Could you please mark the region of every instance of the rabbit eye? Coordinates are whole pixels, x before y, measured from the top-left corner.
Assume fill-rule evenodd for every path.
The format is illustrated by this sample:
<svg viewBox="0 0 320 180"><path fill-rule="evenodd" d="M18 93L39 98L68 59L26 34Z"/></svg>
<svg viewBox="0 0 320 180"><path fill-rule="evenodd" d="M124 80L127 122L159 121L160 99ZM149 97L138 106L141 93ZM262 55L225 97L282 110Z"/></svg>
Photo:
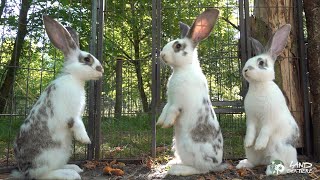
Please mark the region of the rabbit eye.
<svg viewBox="0 0 320 180"><path fill-rule="evenodd" d="M91 61L89 57L85 57L84 60L85 62L89 63Z"/></svg>
<svg viewBox="0 0 320 180"><path fill-rule="evenodd" d="M176 46L177 49L180 49L181 48L181 44L179 43L177 43Z"/></svg>
<svg viewBox="0 0 320 180"><path fill-rule="evenodd" d="M264 61L259 61L258 65L261 66L265 65L264 64Z"/></svg>

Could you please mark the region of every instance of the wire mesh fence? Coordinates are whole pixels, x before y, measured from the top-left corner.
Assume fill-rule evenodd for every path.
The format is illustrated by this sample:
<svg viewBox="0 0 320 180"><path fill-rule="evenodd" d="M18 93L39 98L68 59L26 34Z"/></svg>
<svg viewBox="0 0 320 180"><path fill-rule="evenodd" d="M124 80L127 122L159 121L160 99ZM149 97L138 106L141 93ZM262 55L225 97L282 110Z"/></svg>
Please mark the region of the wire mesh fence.
<svg viewBox="0 0 320 180"><path fill-rule="evenodd" d="M243 112L241 90L242 90L241 71L242 64L239 55L239 31L237 27L239 26L239 5L237 1L227 0L229 1L186 1L184 2L178 1L174 3L171 1L162 1L162 36L161 47L170 41L180 37L180 32L178 22L180 21L191 25L196 16L209 7L215 7L219 9L220 13L220 18L208 39L200 43L198 49L198 54L201 67L207 79L209 88L209 94L216 113L218 113L218 119L221 126L224 138L224 158L237 158L245 156L242 143L245 130L245 121ZM163 68L161 75L161 102L166 102L166 84L171 71L169 68Z"/></svg>
<svg viewBox="0 0 320 180"><path fill-rule="evenodd" d="M220 9L220 18L209 38L199 44L198 51L201 67L208 81L210 97L222 129L224 140L224 159L236 159L244 157L243 140L246 128L244 111L242 102L246 92L247 85L240 74L244 62L251 55L250 47L247 43L246 37L251 35L257 38L266 36L257 28L256 21L251 16L258 16L255 14L267 4L259 6L252 1L234 0L217 0L173 1L143 0L99 1L98 9L93 8L93 2L89 1L44 1L32 1L27 12L27 31L19 59L10 57L15 53L15 38L18 33L18 21L21 4L17 6L13 0L6 4L0 20L2 29L0 33L0 82L3 87L8 77L14 78L9 81L7 95L3 96L6 91L1 91L1 98L6 100L4 105L1 100L3 108L0 113L0 168L7 168L15 164L13 154L12 143L17 131L30 110L33 104L50 81L56 77L63 64L63 56L50 43L42 26L42 14L47 14L74 28L79 32L81 48L85 50L102 51L103 55L101 59L105 72L102 80L101 97L98 105L102 112L92 111L92 103L88 102L83 118L86 125L90 126L90 122L94 121L90 113L101 115L100 136L95 144L99 145L98 154L99 159L139 159L156 154L170 154L173 134L173 128L163 129L159 128L155 130L154 121L161 111L166 99L166 84L171 73L171 69L159 61L159 47L163 47L166 43L181 36L177 22L181 21L190 25L196 16L209 7L214 7ZM280 3L271 7L275 10L267 13L280 13L284 18L274 20L270 18L266 20L264 25L268 25L272 29L285 23L291 23L295 17L293 13L295 6L286 1L285 7L279 7ZM88 147L79 143L74 143L74 152L71 160L84 160L88 158ZM299 52L287 51L282 70L295 63L299 60ZM92 37L92 31L98 31L102 27L103 37L103 45L93 48L89 47L98 40ZM292 112L303 120L302 109L295 109L296 104L303 106L301 101L295 103L291 107ZM102 15L96 12L101 12L104 17L104 24L93 24L92 19ZM95 85L89 83L87 87L89 102ZM288 81L293 81L292 77L299 76L291 70ZM295 94L289 93L289 99L294 99ZM298 88L293 90L298 94L302 91ZM153 92L156 88L158 92L158 97ZM265 15L261 17L270 17L270 14ZM285 92L292 92L289 88Z"/></svg>
<svg viewBox="0 0 320 180"><path fill-rule="evenodd" d="M81 7L90 5L90 2L73 2L75 3L52 1L7 1L3 7L3 11L1 16L0 51L1 61L0 59L1 89L0 136L0 164L1 168L9 167L15 164L13 153L13 141L21 125L39 96L46 87L59 73L64 62L62 53L55 49L51 44L45 33L42 22L42 15L47 14L58 19L64 26L71 26L81 34L81 45L83 49L87 49L90 39L89 32L90 26L86 26L91 12ZM84 153L86 148L77 143L74 147L74 152L73 159L83 159L86 157ZM87 120L87 113L84 113L84 119Z"/></svg>

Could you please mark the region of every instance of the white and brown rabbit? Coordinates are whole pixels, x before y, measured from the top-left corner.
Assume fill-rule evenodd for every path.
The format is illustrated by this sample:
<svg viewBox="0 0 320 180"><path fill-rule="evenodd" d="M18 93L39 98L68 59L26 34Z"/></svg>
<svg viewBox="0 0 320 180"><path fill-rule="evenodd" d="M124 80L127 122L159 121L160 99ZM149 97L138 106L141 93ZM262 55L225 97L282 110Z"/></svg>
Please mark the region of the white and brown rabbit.
<svg viewBox="0 0 320 180"><path fill-rule="evenodd" d="M299 136L299 129L287 106L285 98L282 92L273 80L275 79L274 65L277 58L286 46L291 27L288 23L277 30L270 40L266 48L263 47L260 42L252 38L251 40L254 50L257 55L249 59L246 63L242 72L244 77L249 83L249 89L244 101L244 105L247 119L247 126L245 139L244 141L247 159L241 160L237 166L237 168L247 167L248 169L258 165L268 165L266 172L267 175L270 175L280 173L286 173L291 163L297 163L297 153L295 148L293 145ZM280 172L274 172L275 169L271 167L272 160L281 160L285 167L277 170Z"/></svg>
<svg viewBox="0 0 320 180"><path fill-rule="evenodd" d="M164 108L156 124L166 128L174 125L174 139L173 148L175 151L175 161L167 163L172 165L167 174L187 176L186 175L206 173L210 171L223 170L221 165L223 153L223 139L220 127L210 101L209 92L206 78L201 69L199 63L196 45L202 40L208 37L218 18L219 10L210 8L206 10L198 16L190 28L188 25L180 22L181 38L172 41L165 45L160 54L162 60L172 68L173 72L169 79L167 86L167 91L168 101Z"/></svg>
<svg viewBox="0 0 320 180"><path fill-rule="evenodd" d="M45 28L50 40L54 46L63 52L65 60L62 72L58 78L51 82L41 95L22 125L14 143L14 151L19 171L14 171L11 176L26 179L81 179L79 173L83 171L76 165L72 164L66 165L72 152L72 143L73 137L77 140L85 144L91 143L84 126L81 116L84 110L85 102L85 91L84 86L86 80L96 80L102 77L103 69L100 62L92 55L79 49L79 43L78 34L71 28L65 28L58 22L48 16L44 15L43 18Z"/></svg>

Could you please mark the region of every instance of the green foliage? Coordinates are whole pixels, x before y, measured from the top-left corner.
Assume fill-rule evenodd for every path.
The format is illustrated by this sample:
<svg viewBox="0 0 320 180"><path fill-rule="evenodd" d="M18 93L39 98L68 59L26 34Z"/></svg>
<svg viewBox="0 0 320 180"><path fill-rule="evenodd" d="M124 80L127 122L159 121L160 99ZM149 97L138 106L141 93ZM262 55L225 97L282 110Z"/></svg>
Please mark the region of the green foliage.
<svg viewBox="0 0 320 180"><path fill-rule="evenodd" d="M148 105L151 105L152 45L152 4L150 0L133 0L127 1L107 0L106 4L103 34L104 42L103 49L103 59L100 59L104 66L103 90L102 95L102 116L103 148L102 157L112 156L117 157L123 156L128 157L138 156L151 153L151 114L138 114L143 111L141 93L138 88L137 70L141 71L143 89L146 95ZM28 16L28 33L26 37L19 65L16 70L14 87L10 100L10 106L7 110L8 114L19 115L19 118L6 117L0 120L0 127L3 131L0 135L0 144L6 146L5 142L12 141L14 136L8 136L8 131L14 135L22 121L44 89L59 73L63 64L63 55L51 45L43 28L42 15L47 14L57 19L64 25L71 26L79 32L81 49L88 51L90 42L95 43L95 39L91 40L91 1L86 0L78 1L52 1L34 0ZM207 7L217 7L220 11L220 18L209 38L200 44L198 48L199 59L203 70L207 78L211 97L213 101L232 100L241 100L239 93L241 89L241 76L239 70L241 66L238 53L238 31L229 23L222 19L222 17L237 25L238 11L237 0L209 0L179 1L163 0L162 4L161 17L161 48L169 41L180 37L178 22L181 21L191 25L195 17ZM18 16L15 1L7 0L6 10L0 21L0 26L4 27L0 34L0 84L2 84L8 67L13 48L14 40L18 25ZM225 143L231 145L242 142L243 120L241 116L237 117L226 115L220 118L222 128L225 134ZM114 117L114 107L116 94L115 83L116 85L115 72L117 59L121 59L123 63L122 76L122 85L123 100L122 115L120 119ZM157 129L157 145L170 147L172 139L173 129ZM161 73L161 103L166 102L166 83L171 73L170 67L162 66ZM75 148L77 156L83 157L85 147L77 144ZM244 153L240 146L226 152Z"/></svg>
<svg viewBox="0 0 320 180"><path fill-rule="evenodd" d="M151 43L152 30L151 15L152 10L150 0L136 1L116 1L108 0L107 3L108 7L108 11L106 12L105 29L104 39L106 44L105 48L106 60L103 61L104 65L107 70L105 74L106 78L105 89L105 94L108 98L115 99L115 72L116 60L120 59L124 61L123 66L123 82L122 84L124 97L123 102L127 108L122 109L125 112L142 112L142 105L140 92L137 87L138 85L137 68L142 69L143 84L143 88L149 100L151 96Z"/></svg>
<svg viewBox="0 0 320 180"><path fill-rule="evenodd" d="M124 62L122 72L122 80L124 112L142 112L141 94L138 88L137 69L141 69L143 87L150 106L151 100L151 79L152 15L152 5L149 0L118 1L108 0L105 15L103 57L102 61L105 69L104 87L103 88L104 104L110 104L105 106L104 111L112 113L116 94L115 85L115 72L116 60L121 58ZM60 70L63 63L63 55L53 47L46 37L43 27L42 14L48 14L58 19L62 24L71 26L79 32L81 48L87 51L90 43L91 23L91 1L72 2L66 1L49 1L35 0L29 14L28 33L16 79L16 91L20 91L21 98L26 95L32 104L44 88L56 75ZM242 99L239 95L241 85L239 69L241 65L238 56L238 41L237 37L238 31L227 22L220 18L211 35L208 39L201 43L198 49L202 68L207 77L212 100L237 100ZM237 25L237 0L217 1L199 0L195 1L175 1L162 1L162 11L161 28L162 38L161 46L164 46L167 42L180 36L178 21L182 21L190 25L196 16L208 7L218 7L220 11L220 16L229 20ZM12 34L17 26L17 13L8 13L1 23L12 29L2 35L0 56L3 57L0 63L0 72L3 78L6 71L6 66L11 54L13 41ZM161 82L163 97L165 99L165 86L171 70L163 70ZM10 6L8 10L14 8Z"/></svg>
<svg viewBox="0 0 320 180"><path fill-rule="evenodd" d="M241 75L239 71L241 67L240 60L238 54L238 42L237 35L238 31L230 24L222 19L224 18L237 25L238 7L236 0L221 1L219 0L214 1L198 0L196 1L177 1L173 4L172 1L163 1L162 27L163 39L162 46L172 40L180 37L180 32L178 22L181 21L190 25L199 14L204 11L205 8L210 7L218 7L220 13L220 17L211 34L208 38L199 44L198 51L199 58L202 69L207 78L209 86L211 98L213 101L232 100L240 100L241 98L239 94L241 87ZM165 86L168 75L164 75L162 82L162 86ZM167 73L171 73L168 70Z"/></svg>

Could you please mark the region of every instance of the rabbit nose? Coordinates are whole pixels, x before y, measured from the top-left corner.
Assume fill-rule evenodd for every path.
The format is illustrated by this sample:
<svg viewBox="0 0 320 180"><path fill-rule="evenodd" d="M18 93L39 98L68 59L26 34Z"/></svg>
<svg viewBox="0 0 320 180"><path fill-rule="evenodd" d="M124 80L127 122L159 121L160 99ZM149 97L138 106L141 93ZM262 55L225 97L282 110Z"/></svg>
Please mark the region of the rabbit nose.
<svg viewBox="0 0 320 180"><path fill-rule="evenodd" d="M103 70L102 66L98 66L97 65L96 70L102 73L104 72L104 68Z"/></svg>
<svg viewBox="0 0 320 180"><path fill-rule="evenodd" d="M160 53L160 58L163 59L164 59L165 55L166 54Z"/></svg>

